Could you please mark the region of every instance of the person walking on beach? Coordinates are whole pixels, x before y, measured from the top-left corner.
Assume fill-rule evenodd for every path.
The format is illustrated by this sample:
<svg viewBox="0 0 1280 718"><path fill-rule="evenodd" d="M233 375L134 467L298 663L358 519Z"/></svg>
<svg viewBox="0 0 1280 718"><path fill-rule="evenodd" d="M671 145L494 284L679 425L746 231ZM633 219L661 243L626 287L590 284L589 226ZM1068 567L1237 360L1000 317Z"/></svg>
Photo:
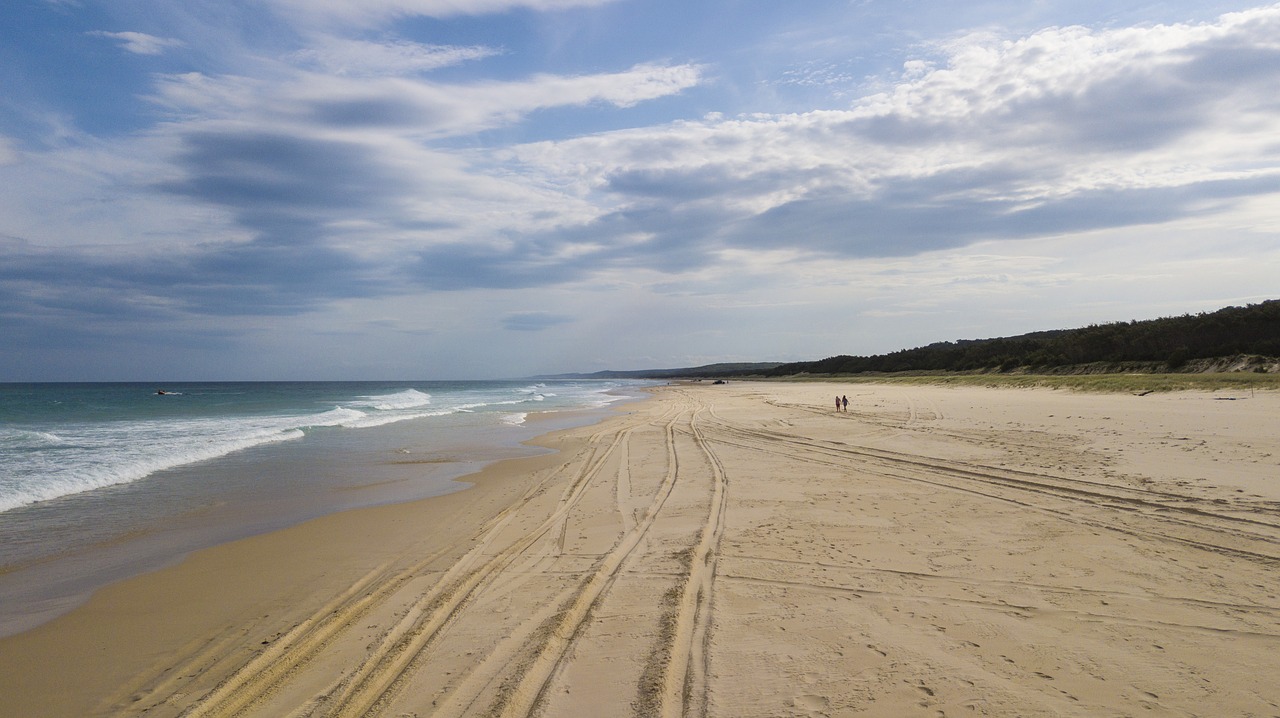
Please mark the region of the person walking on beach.
<svg viewBox="0 0 1280 718"><path fill-rule="evenodd" d="M847 413L847 409L849 401L847 397L847 395L846 395L842 397L843 410Z"/></svg>
<svg viewBox="0 0 1280 718"><path fill-rule="evenodd" d="M837 411L838 413L841 409L841 397L837 395L835 399L836 412Z"/></svg>

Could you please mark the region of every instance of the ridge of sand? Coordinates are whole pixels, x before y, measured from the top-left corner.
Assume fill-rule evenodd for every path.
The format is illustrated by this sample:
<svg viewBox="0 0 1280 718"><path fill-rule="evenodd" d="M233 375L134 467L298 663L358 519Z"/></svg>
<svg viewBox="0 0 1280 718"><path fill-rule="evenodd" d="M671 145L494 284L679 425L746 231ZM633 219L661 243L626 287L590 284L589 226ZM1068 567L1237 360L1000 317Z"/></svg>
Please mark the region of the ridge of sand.
<svg viewBox="0 0 1280 718"><path fill-rule="evenodd" d="M477 488L415 503L349 512L197 553L182 564L109 587L66 617L0 642L0 716L591 716L1276 715L1280 708L1280 436L1280 393L1234 396L1191 392L1140 397L1033 390L746 382L666 387L604 422L543 437L558 454L503 462L472 478ZM851 396L847 414L828 407L836 393Z"/></svg>

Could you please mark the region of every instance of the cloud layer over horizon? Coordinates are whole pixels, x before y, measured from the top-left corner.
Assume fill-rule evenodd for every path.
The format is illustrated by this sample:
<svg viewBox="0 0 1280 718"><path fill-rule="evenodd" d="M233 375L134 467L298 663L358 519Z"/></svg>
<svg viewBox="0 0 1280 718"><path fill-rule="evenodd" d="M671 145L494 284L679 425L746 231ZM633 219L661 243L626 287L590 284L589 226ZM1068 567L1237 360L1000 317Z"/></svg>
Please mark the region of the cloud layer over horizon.
<svg viewBox="0 0 1280 718"><path fill-rule="evenodd" d="M763 10L735 31L676 3L574 0L381 0L373 3L278 1L211 13L154 2L137 9L48 3L6 31L9 98L0 102L0 306L5 379L224 378L325 378L489 376L883 352L927 342L1206 310L1275 296L1280 220L1280 6L1172 3L1168 17L1089 13L1070 3L1049 3L1041 14L956 15L916 27L910 12L877 3L820 2L803 11ZM95 78L69 77L65 61ZM686 23L668 40L656 29Z"/></svg>

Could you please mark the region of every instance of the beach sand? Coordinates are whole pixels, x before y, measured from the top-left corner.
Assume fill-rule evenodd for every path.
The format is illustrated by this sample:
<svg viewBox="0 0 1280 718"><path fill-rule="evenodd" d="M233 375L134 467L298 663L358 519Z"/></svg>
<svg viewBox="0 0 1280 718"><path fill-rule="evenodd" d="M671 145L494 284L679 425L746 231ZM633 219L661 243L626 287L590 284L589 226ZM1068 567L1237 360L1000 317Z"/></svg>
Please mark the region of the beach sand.
<svg viewBox="0 0 1280 718"><path fill-rule="evenodd" d="M599 424L551 434L539 441L559 453L498 463L474 477L472 489L419 502L351 511L195 553L178 565L108 586L80 608L31 631L0 640L0 714L7 716L863 716L1019 716L1278 715L1280 704L1280 394L1236 392L1133 395L894 385L735 382L664 387ZM834 412L835 394L850 396L848 413Z"/></svg>

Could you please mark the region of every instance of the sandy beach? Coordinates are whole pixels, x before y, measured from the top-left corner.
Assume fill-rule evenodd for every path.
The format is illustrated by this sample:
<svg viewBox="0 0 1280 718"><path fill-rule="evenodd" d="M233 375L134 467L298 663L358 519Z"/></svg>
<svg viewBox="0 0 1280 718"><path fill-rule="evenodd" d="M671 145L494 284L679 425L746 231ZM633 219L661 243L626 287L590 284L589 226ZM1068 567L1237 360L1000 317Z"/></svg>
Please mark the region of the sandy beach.
<svg viewBox="0 0 1280 718"><path fill-rule="evenodd" d="M665 386L600 423L542 437L553 454L501 462L468 479L474 488L418 502L350 511L192 554L181 564L111 585L76 610L33 630L0 640L0 716L41 716L997 716L1279 715L1280 689L1280 394L1265 392L1130 394L855 384L731 382ZM835 395L849 395L849 411L835 412Z"/></svg>

